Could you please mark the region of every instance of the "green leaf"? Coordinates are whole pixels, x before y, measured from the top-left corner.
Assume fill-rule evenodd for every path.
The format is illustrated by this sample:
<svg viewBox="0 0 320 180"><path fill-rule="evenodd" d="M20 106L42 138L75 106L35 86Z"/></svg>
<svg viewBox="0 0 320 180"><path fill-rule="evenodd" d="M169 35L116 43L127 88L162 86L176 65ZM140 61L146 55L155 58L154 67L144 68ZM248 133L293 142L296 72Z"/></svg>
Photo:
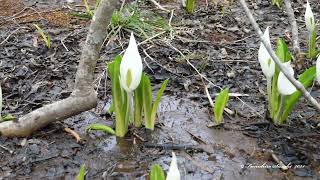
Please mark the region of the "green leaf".
<svg viewBox="0 0 320 180"><path fill-rule="evenodd" d="M151 129L153 129L152 118L151 120L152 106L152 92L151 85L149 77L145 74L143 74L142 78L143 88L142 92L143 96L143 106L144 110L145 124L146 128Z"/></svg>
<svg viewBox="0 0 320 180"><path fill-rule="evenodd" d="M220 124L222 122L223 118L223 113L224 109L226 106L229 99L229 89L227 88L225 89L219 93L220 94L216 97L215 101L214 110L215 120L216 124Z"/></svg>
<svg viewBox="0 0 320 180"><path fill-rule="evenodd" d="M114 111L114 104L112 102L108 110L108 113L111 115Z"/></svg>
<svg viewBox="0 0 320 180"><path fill-rule="evenodd" d="M50 35L46 36L48 37L47 40L46 45L49 49L51 46L51 36Z"/></svg>
<svg viewBox="0 0 320 180"><path fill-rule="evenodd" d="M319 51L316 46L317 46L316 41L317 43L317 30L315 27L314 29L309 36L309 40L307 44L308 46L308 58L312 58L310 59L316 58L319 52Z"/></svg>
<svg viewBox="0 0 320 180"><path fill-rule="evenodd" d="M277 82L279 74L279 69L276 64L276 68L275 73L272 78L272 93L271 102L267 102L270 103L271 103L271 107L273 111L272 113L271 111L271 119L272 119L274 123L275 121L275 117L279 108L280 102L280 95L278 91Z"/></svg>
<svg viewBox="0 0 320 180"><path fill-rule="evenodd" d="M95 11L97 9L101 2L101 0L96 0L95 7Z"/></svg>
<svg viewBox="0 0 320 180"><path fill-rule="evenodd" d="M84 5L86 9L87 14L92 18L93 16L93 12L91 10L89 5L88 4L87 0L83 0L84 4Z"/></svg>
<svg viewBox="0 0 320 180"><path fill-rule="evenodd" d="M134 123L135 127L141 127L142 122L142 118L143 102L143 84L141 81L139 85L135 90L134 93Z"/></svg>
<svg viewBox="0 0 320 180"><path fill-rule="evenodd" d="M289 96L285 98L285 104L283 113L280 119L280 124L283 124L286 120L288 116L292 110L294 106L298 101L302 94L301 93L298 89L296 92ZM301 82L304 87L306 88L311 87L316 76L316 68L317 67L313 66L300 75L298 81Z"/></svg>
<svg viewBox="0 0 320 180"><path fill-rule="evenodd" d="M91 19L90 15L86 14L88 13L78 12L69 12L71 13L67 13L70 15L78 18L84 20L90 20Z"/></svg>
<svg viewBox="0 0 320 180"><path fill-rule="evenodd" d="M272 0L272 5L276 5L280 10L283 3L283 0Z"/></svg>
<svg viewBox="0 0 320 180"><path fill-rule="evenodd" d="M188 13L193 13L195 5L195 0L187 0L186 3L186 9Z"/></svg>
<svg viewBox="0 0 320 180"><path fill-rule="evenodd" d="M276 54L279 59L280 59L282 63L287 62L292 60L292 56L287 45L283 39L281 38L279 38L277 42Z"/></svg>
<svg viewBox="0 0 320 180"><path fill-rule="evenodd" d="M267 102L271 104L271 108L273 112L270 112L271 119L274 121L275 115L276 115L279 108L280 98L280 97L277 86L277 82L279 74L280 71L278 66L275 63L275 72L272 78L272 89L271 102ZM288 61L292 59L292 55L290 53L287 45L283 39L281 38L280 37L277 41L277 45L276 52L277 57L279 58L282 63Z"/></svg>
<svg viewBox="0 0 320 180"><path fill-rule="evenodd" d="M165 91L166 87L168 83L168 79L166 79L161 85L161 86L158 92L152 107L151 117L152 125L152 129L153 131L156 117L157 110L159 103L164 91Z"/></svg>
<svg viewBox="0 0 320 180"><path fill-rule="evenodd" d="M155 163L152 167L150 174L150 180L165 180L165 177L164 172L161 167L160 165L156 164Z"/></svg>
<svg viewBox="0 0 320 180"><path fill-rule="evenodd" d="M89 132L93 130L100 131L101 131L105 133L114 135L117 133L110 127L105 125L99 124L91 124L88 128L87 126L86 132Z"/></svg>
<svg viewBox="0 0 320 180"><path fill-rule="evenodd" d="M2 121L10 121L18 119L14 116L10 114L9 114L2 116ZM1 119L0 118L0 120L1 120Z"/></svg>
<svg viewBox="0 0 320 180"><path fill-rule="evenodd" d="M76 180L84 180L85 178L85 164L81 165L79 172L76 178Z"/></svg>
<svg viewBox="0 0 320 180"><path fill-rule="evenodd" d="M126 110L127 103L126 100L126 93L122 90L119 79L120 71L121 55L120 57L119 55L115 57L114 61L108 64L108 72L112 82L112 103L114 107L114 111L116 116L116 135L119 137L124 137L128 130L128 125L125 120Z"/></svg>
<svg viewBox="0 0 320 180"><path fill-rule="evenodd" d="M274 122L278 109L279 111L280 101L280 93L279 95L277 84L278 78L280 71L278 66L276 64L275 67L275 72L272 78L272 89L271 102L267 102L271 104L271 108L273 112L270 113L271 118ZM279 38L277 42L276 54L282 63L287 62L292 60L292 56L287 45L283 39L281 38Z"/></svg>
<svg viewBox="0 0 320 180"><path fill-rule="evenodd" d="M38 32L41 36L47 47L50 48L51 46L51 37L49 35L47 36L42 28L40 28L37 24L33 24L33 26L35 26L38 31Z"/></svg>
<svg viewBox="0 0 320 180"><path fill-rule="evenodd" d="M114 11L113 12L111 18L111 25L114 27L119 25L120 24L120 20L121 16L120 18L120 12L116 10Z"/></svg>

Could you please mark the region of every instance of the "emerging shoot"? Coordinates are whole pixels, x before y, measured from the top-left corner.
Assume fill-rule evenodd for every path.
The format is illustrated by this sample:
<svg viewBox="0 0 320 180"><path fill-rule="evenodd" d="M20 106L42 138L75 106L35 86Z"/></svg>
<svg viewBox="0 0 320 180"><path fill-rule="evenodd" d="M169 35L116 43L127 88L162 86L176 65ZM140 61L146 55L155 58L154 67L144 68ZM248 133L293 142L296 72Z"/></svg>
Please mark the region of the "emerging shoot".
<svg viewBox="0 0 320 180"><path fill-rule="evenodd" d="M153 130L154 128L155 121L157 112L158 105L162 96L163 93L167 85L168 81L168 79L166 80L162 83L160 88L154 101L154 103L152 103L152 90L150 80L149 78L145 73L142 78L142 84L143 90L142 88L143 100L143 108L145 120L145 125L147 129Z"/></svg>
<svg viewBox="0 0 320 180"><path fill-rule="evenodd" d="M272 5L274 5L278 7L278 8L282 8L281 7L283 3L283 0L272 0Z"/></svg>
<svg viewBox="0 0 320 180"><path fill-rule="evenodd" d="M51 47L51 39L50 35L46 35L43 29L38 26L37 24L33 24L36 28L38 31L38 32L42 38L45 43L46 47L49 48Z"/></svg>
<svg viewBox="0 0 320 180"><path fill-rule="evenodd" d="M176 156L174 152L172 152L172 158L169 170L167 174L167 176L166 180L180 180L180 173L178 167L177 160Z"/></svg>
<svg viewBox="0 0 320 180"><path fill-rule="evenodd" d="M194 11L195 4L195 0L186 0L185 4L186 2L186 9L188 13L193 13Z"/></svg>
<svg viewBox="0 0 320 180"><path fill-rule="evenodd" d="M308 0L307 1L305 15L305 23L307 28L309 32L312 32L314 30L315 26L314 14L313 13L310 5Z"/></svg>
<svg viewBox="0 0 320 180"><path fill-rule="evenodd" d="M229 90L228 88L224 88L226 89L222 90L216 98L215 100L214 109L215 123L218 125L222 123L223 121L223 115L224 109L226 106L228 102L229 98Z"/></svg>
<svg viewBox="0 0 320 180"><path fill-rule="evenodd" d="M99 124L91 124L88 128L87 126L86 132L88 133L93 130L100 131L101 131L107 134L115 135L117 133L110 127L105 125Z"/></svg>
<svg viewBox="0 0 320 180"><path fill-rule="evenodd" d="M312 59L317 57L319 51L317 48L316 44L317 34L317 30L315 22L314 15L311 9L311 7L308 0L307 1L307 2L305 14L305 21L306 27L308 30L308 43L307 41L308 48L308 52L307 57Z"/></svg>
<svg viewBox="0 0 320 180"><path fill-rule="evenodd" d="M76 176L76 180L84 180L85 178L85 164L81 165L78 175Z"/></svg>
<svg viewBox="0 0 320 180"><path fill-rule="evenodd" d="M152 167L151 171L149 175L150 176L150 180L165 180L165 175L163 170L160 165L156 164L155 163Z"/></svg>

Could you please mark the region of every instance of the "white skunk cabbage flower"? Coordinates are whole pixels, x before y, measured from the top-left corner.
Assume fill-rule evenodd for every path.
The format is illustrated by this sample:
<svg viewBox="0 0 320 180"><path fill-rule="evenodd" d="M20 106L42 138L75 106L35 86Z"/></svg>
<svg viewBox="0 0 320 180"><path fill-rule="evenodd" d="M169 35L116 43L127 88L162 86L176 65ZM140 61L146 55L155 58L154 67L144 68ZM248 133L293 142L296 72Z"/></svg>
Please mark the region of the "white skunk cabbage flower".
<svg viewBox="0 0 320 180"><path fill-rule="evenodd" d="M306 26L309 32L312 32L313 31L315 27L315 23L314 16L309 3L308 0L307 1L307 2L305 14L305 20Z"/></svg>
<svg viewBox="0 0 320 180"><path fill-rule="evenodd" d="M267 50L261 41L260 47L258 51L258 58L263 74L268 78L272 78L273 74L274 76L275 68L275 64L271 58L271 57ZM263 37L267 42L270 47L271 47L271 44L269 34L269 27L267 27L264 33Z"/></svg>
<svg viewBox="0 0 320 180"><path fill-rule="evenodd" d="M180 180L180 174L177 163L177 159L175 154L176 153L172 152L172 158L169 170L167 174L166 180Z"/></svg>
<svg viewBox="0 0 320 180"><path fill-rule="evenodd" d="M278 78L277 87L278 85L278 90L281 95L290 95L296 91L296 87L288 80L282 72L280 72ZM283 64L288 72L289 72L292 77L294 77L294 71L290 64L290 62L291 61L283 63Z"/></svg>
<svg viewBox="0 0 320 180"><path fill-rule="evenodd" d="M185 7L186 7L186 1L188 0L181 0L182 6Z"/></svg>
<svg viewBox="0 0 320 180"><path fill-rule="evenodd" d="M316 77L318 82L320 83L320 56L318 56L316 63Z"/></svg>
<svg viewBox="0 0 320 180"><path fill-rule="evenodd" d="M125 52L122 59L120 66L120 83L122 88L127 92L131 92L135 90L138 86L140 83L143 68L142 61L140 54L139 55L137 44L133 34L132 32L131 35L128 47Z"/></svg>

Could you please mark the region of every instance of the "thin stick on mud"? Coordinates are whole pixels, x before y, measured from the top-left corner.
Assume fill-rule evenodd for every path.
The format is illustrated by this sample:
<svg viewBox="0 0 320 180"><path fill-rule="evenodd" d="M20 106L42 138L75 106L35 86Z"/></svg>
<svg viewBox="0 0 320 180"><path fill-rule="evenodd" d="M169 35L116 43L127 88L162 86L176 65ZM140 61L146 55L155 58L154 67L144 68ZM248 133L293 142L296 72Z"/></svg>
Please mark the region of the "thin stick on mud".
<svg viewBox="0 0 320 180"><path fill-rule="evenodd" d="M9 149L9 148L6 147L2 145L0 145L0 149L1 148L7 151L11 154L13 154L14 151Z"/></svg>
<svg viewBox="0 0 320 180"><path fill-rule="evenodd" d="M295 16L294 15L294 11L291 4L291 0L284 0L286 10L292 30L292 34L293 48L295 56L297 57L300 53L299 39L298 32L298 28Z"/></svg>
<svg viewBox="0 0 320 180"><path fill-rule="evenodd" d="M91 109L97 105L97 94L93 86L94 72L99 55L100 49L106 35L107 27L110 21L113 10L118 7L119 1L117 0L102 0L92 19L86 41L83 47L81 56L76 75L75 88L70 97L67 98L42 107L27 114L15 121L7 121L0 124L0 135L9 136L17 136L21 137L28 136L35 131L53 122L65 119Z"/></svg>
<svg viewBox="0 0 320 180"><path fill-rule="evenodd" d="M21 29L29 29L26 27L20 27L10 33L0 44L0 47L5 44L10 37Z"/></svg>
<svg viewBox="0 0 320 180"><path fill-rule="evenodd" d="M287 78L302 94L317 110L318 111L320 112L320 105L310 94L299 81L298 81L292 76L290 74L282 64L274 52L268 44L266 40L264 39L263 34L259 27L259 26L254 18L247 5L245 1L246 0L240 0L240 2L246 13L246 14L250 21L256 33L259 37L262 43L263 43L271 57L274 62L276 63L280 70Z"/></svg>
<svg viewBox="0 0 320 180"><path fill-rule="evenodd" d="M215 87L219 88L221 90L223 89L219 86L215 84L207 78L207 77L200 73L200 72L189 60L180 50L175 47L169 42L165 41L165 43L177 52L186 60L187 64L189 64L196 72L200 77L200 78L203 83L203 80L207 81L207 82ZM242 102L244 105L248 107L255 112L258 116L263 117L258 111L248 104L241 99L240 97L236 96L235 96L238 100Z"/></svg>
<svg viewBox="0 0 320 180"><path fill-rule="evenodd" d="M161 10L168 12L170 12L170 10L166 9L160 5L157 1L153 0L148 0L151 2Z"/></svg>

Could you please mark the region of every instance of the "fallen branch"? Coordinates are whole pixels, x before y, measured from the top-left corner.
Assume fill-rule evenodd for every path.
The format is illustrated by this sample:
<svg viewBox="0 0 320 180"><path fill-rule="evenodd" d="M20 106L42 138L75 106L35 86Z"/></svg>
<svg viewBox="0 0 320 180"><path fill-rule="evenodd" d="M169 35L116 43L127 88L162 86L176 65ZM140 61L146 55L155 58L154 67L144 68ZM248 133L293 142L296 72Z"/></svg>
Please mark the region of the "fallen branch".
<svg viewBox="0 0 320 180"><path fill-rule="evenodd" d="M258 25L252 14L249 9L245 1L246 0L240 0L240 2L246 13L246 14L250 21L256 33L259 37L262 43L263 43L271 57L274 62L276 63L280 70L288 79L302 94L317 110L318 111L320 112L320 106L319 104L310 94L299 81L298 81L292 76L290 74L282 64L276 55L268 44L266 40L263 38L263 34Z"/></svg>
<svg viewBox="0 0 320 180"><path fill-rule="evenodd" d="M99 56L100 48L104 40L109 22L113 11L118 5L119 0L103 0L93 16L85 44L83 48L82 53L78 67L76 77L75 88L70 97L66 99L44 106L27 114L15 121L9 121L0 123L0 134L6 136L28 136L35 131L53 122L62 120L80 113L91 109L95 107L97 103L97 94L94 90L92 83L94 78L94 70Z"/></svg>
<svg viewBox="0 0 320 180"><path fill-rule="evenodd" d="M299 39L298 34L298 28L296 20L294 15L294 11L291 4L291 0L284 0L286 10L287 14L288 15L292 30L292 34L293 48L295 56L296 57L298 57L300 53Z"/></svg>

